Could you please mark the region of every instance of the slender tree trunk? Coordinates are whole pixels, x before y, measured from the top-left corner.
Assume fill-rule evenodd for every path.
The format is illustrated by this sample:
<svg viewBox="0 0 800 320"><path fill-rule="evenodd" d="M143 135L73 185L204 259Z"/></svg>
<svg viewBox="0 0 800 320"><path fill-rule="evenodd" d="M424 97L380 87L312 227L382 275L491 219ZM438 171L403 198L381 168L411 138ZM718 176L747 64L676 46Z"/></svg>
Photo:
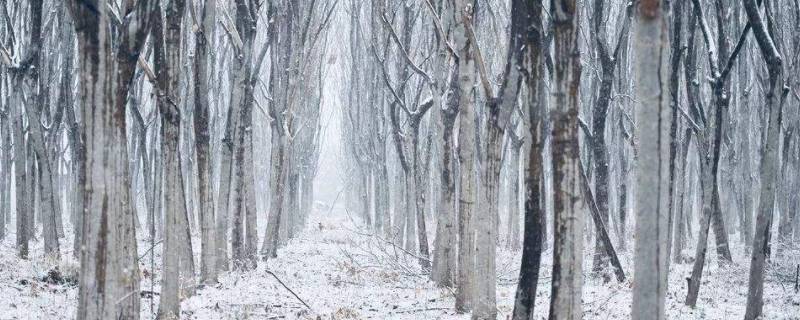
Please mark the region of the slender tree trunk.
<svg viewBox="0 0 800 320"><path fill-rule="evenodd" d="M580 163L578 139L578 91L581 75L581 67L579 61L577 3L572 0L553 4L552 11L557 22L554 27L555 57L554 65L555 69L554 92L556 99L551 115L553 121L552 136L554 191L554 239L552 285L550 311L550 319L578 319L582 317L582 305L581 301L583 280L582 265L584 214L585 209L580 186L579 167Z"/></svg>
<svg viewBox="0 0 800 320"><path fill-rule="evenodd" d="M520 251L520 224L519 220L520 214L519 208L520 178L520 173L519 169L520 165L520 155L522 144L520 140L520 143L516 145L512 145L512 150L510 155L511 159L509 166L509 188L508 192L509 196L508 207L508 228L506 238L506 247L513 251Z"/></svg>
<svg viewBox="0 0 800 320"><path fill-rule="evenodd" d="M679 152L676 156L680 159L680 163L677 167L676 177L677 181L676 189L680 187L680 195L675 199L679 203L676 210L674 235L673 240L674 244L673 249L673 260L679 263L684 263L683 251L687 240L686 231L686 211L691 208L691 204L687 205L690 198L687 190L691 184L691 179L686 179L690 161L689 153L688 153L691 142L692 133L691 129L686 129L684 134L683 143Z"/></svg>
<svg viewBox="0 0 800 320"><path fill-rule="evenodd" d="M283 200L277 192L272 194L270 199L271 203L270 208L264 241L261 254L268 258L272 258L277 257L278 236L279 226L281 222L281 215L283 204ZM282 178L282 174L284 165L285 154L285 148L281 146L284 138L280 136L279 129L273 124L272 150L271 163L273 164L270 181L270 190L284 189L285 182Z"/></svg>
<svg viewBox="0 0 800 320"><path fill-rule="evenodd" d="M234 114L238 114L238 105L230 103L227 113L227 118L224 135L221 148L220 162L219 193L216 214L216 249L217 269L221 271L225 271L229 270L228 244L228 237L230 210L230 203L233 191L231 187L235 181L233 173L234 168L233 159L233 144L236 125ZM233 90L239 90L234 87Z"/></svg>
<svg viewBox="0 0 800 320"><path fill-rule="evenodd" d="M458 63L458 90L454 91L451 98L458 101L458 124L459 128L458 139L458 155L460 175L460 186L458 224L459 243L458 254L458 278L457 276L455 307L457 312L467 312L475 305L472 297L474 285L474 235L472 217L477 199L476 188L475 163L475 103L473 89L475 74L472 44L468 40L466 33L467 23L471 23L472 12L470 6L463 0L455 0L449 14L454 22L453 43L459 55Z"/></svg>
<svg viewBox="0 0 800 320"><path fill-rule="evenodd" d="M763 303L763 284L765 273L766 258L769 253L769 241L775 202L775 196L778 165L779 138L781 123L781 116L784 98L788 92L784 87L784 80L782 60L773 42L773 38L765 26L755 0L744 0L744 7L758 45L767 66L769 74L769 89L766 93L766 99L765 104L768 115L765 144L760 166L761 186L751 260L749 275L749 283L747 305L745 316L746 320L757 319L762 315Z"/></svg>
<svg viewBox="0 0 800 320"><path fill-rule="evenodd" d="M211 106L210 89L211 75L209 71L209 62L210 52L213 48L211 40L214 36L216 13L216 1L204 1L201 17L202 23L195 35L196 39L195 59L193 64L196 83L194 87L195 102L194 121L198 174L199 207L201 220L201 281L209 285L217 282L215 217L213 205L211 173L212 164L211 159L209 115Z"/></svg>
<svg viewBox="0 0 800 320"><path fill-rule="evenodd" d="M0 240L4 239L6 235L6 224L11 214L10 210L12 182L11 178L13 174L11 171L11 158L12 145L11 140L13 133L11 132L10 119L7 114L9 107L6 107L6 111L0 112L0 130L2 133L2 137L0 141L0 153L2 153L0 159L0 171L2 171L0 178ZM0 91L2 91L2 87L5 81L0 81Z"/></svg>
<svg viewBox="0 0 800 320"><path fill-rule="evenodd" d="M412 139L410 147L412 150L412 166L414 173L412 184L412 188L414 197L417 238L417 242L419 247L420 264L424 270L430 270L431 266L430 260L428 260L429 255L429 251L424 210L425 208L425 198L426 189L424 188L422 166L427 164L420 164L418 153L419 138L418 140L420 117L412 120L416 122L411 124L412 135Z"/></svg>
<svg viewBox="0 0 800 320"><path fill-rule="evenodd" d="M165 206L165 238L163 259L164 273L158 313L160 318L173 319L180 317L180 302L185 286L193 286L193 269L186 266L193 266L191 250L187 256L186 251L191 245L188 229L188 212L184 182L182 178L180 148L179 144L182 100L179 93L180 69L182 19L185 3L181 0L175 0L161 3L166 19L162 21L159 13L154 20L153 40L155 59L154 65L156 74L158 95L157 102L161 119L161 139L163 146L161 157L164 165L165 190L167 195Z"/></svg>
<svg viewBox="0 0 800 320"><path fill-rule="evenodd" d="M18 252L18 256L23 259L27 259L29 252L29 220L31 220L33 211L31 207L22 203L28 196L27 187L29 178L26 173L26 169L28 165L26 159L25 140L23 130L21 104L12 102L11 107L11 116L13 120L14 156L15 180L15 198L16 220L16 244ZM17 102L20 100L19 93L13 94Z"/></svg>
<svg viewBox="0 0 800 320"><path fill-rule="evenodd" d="M455 200L456 193L455 189L454 164L453 131L457 114L458 101L450 98L444 110L440 110L438 117L442 141L441 142L440 170L441 196L438 207L436 240L434 250L433 267L431 277L439 286L448 287L455 285L456 265L456 216L457 208ZM453 76L449 87L456 91L458 72L452 72Z"/></svg>
<svg viewBox="0 0 800 320"><path fill-rule="evenodd" d="M542 46L543 35L541 31L543 6L542 1L514 1L512 5L513 10L529 14L520 16L522 25L528 25L532 27L524 40L528 46L525 69L529 75L526 82L528 90L527 101L522 105L527 105L528 119L526 120L530 139L524 166L525 170L524 183L525 188L523 245L519 281L516 291L513 313L513 320L524 320L533 319L534 309L538 284L542 250L546 241L545 232L545 212L543 204L544 194L541 189L544 185L544 151L543 153L545 131L543 126L546 104L546 100L544 92L545 84L541 76L543 72Z"/></svg>
<svg viewBox="0 0 800 320"><path fill-rule="evenodd" d="M637 200L636 233L632 314L632 318L664 319L669 255L667 243L669 239L668 221L669 209L662 200L662 195L668 191L662 189L662 180L668 178L663 175L665 165L661 161L663 139L667 139L666 130L661 115L667 106L662 95L661 71L663 64L661 52L667 35L663 30L663 10L659 0L645 0L639 4L639 17L634 48L638 62L636 70L637 124L635 134L639 142L639 162L637 166Z"/></svg>

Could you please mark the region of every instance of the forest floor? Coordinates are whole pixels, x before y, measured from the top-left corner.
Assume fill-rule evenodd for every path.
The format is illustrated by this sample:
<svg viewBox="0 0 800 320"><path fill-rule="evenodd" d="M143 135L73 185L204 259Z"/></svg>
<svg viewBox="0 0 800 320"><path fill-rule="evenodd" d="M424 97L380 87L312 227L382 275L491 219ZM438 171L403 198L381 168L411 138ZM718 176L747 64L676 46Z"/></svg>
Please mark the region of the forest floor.
<svg viewBox="0 0 800 320"><path fill-rule="evenodd" d="M218 285L203 288L182 304L182 319L466 319L469 315L455 314L453 290L435 286L420 269L416 258L363 228L338 207L334 211L320 210L311 215L306 228L279 251L278 258L260 263L258 269L246 272L229 272L222 274ZM50 283L43 280L50 269L57 265L67 278L77 272L77 263L68 250L64 252L60 263L45 261L40 255L42 241L34 242L31 260L20 260L15 255L13 229L11 234L0 242L0 319L74 319L78 288L72 283ZM745 310L749 261L743 246L733 244L734 265L719 266L713 253L709 255L710 264L705 269L698 307L694 309L684 306L687 285L685 279L691 272L692 264L672 264L666 306L668 319L742 319ZM620 258L628 278L624 283L603 283L602 278L591 274L591 258L585 259L584 314L586 319L628 319L631 301L632 254L622 254ZM764 300L765 319L800 319L800 294L794 292L794 275L787 265L799 263L795 258L785 263L787 268L775 262L767 273ZM497 262L497 292L499 319L506 319L512 310L520 257L520 253L499 248ZM536 319L545 319L548 312L552 250L543 253L542 271L536 301ZM150 290L153 279L147 252L151 245L141 240L139 247L141 257L142 290ZM141 299L143 320L152 317L150 298ZM160 269L160 246L155 247L155 270ZM159 292L159 278L156 273L154 292ZM584 257L592 257L588 249ZM157 295L154 304L157 309Z"/></svg>

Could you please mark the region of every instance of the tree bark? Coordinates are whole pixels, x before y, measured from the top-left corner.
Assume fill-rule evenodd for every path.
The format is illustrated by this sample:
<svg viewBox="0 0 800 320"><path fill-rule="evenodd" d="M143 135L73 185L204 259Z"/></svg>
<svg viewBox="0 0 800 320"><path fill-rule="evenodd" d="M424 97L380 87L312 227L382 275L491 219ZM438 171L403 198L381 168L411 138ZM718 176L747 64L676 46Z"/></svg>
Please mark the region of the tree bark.
<svg viewBox="0 0 800 320"><path fill-rule="evenodd" d="M661 114L666 107L662 94L661 72L663 64L661 52L667 35L663 30L663 10L659 0L646 0L639 4L639 16L634 48L637 59L636 73L637 123L635 134L639 142L639 162L637 166L637 198L636 233L632 313L632 318L664 319L669 255L667 251L669 235L668 224L668 208L662 201L662 194L668 190L662 190L662 180L668 178L663 175L665 165L660 161L662 140L667 138L666 134L661 135L664 127Z"/></svg>
<svg viewBox="0 0 800 320"><path fill-rule="evenodd" d="M766 141L760 166L761 186L756 225L754 236L749 277L748 295L745 319L749 320L758 318L762 315L763 303L763 286L766 258L769 253L769 242L775 201L776 179L777 181L779 138L783 103L787 90L784 86L783 63L781 57L776 48L772 36L765 26L755 0L743 0L744 6L748 19L751 23L758 46L764 58L769 74L769 89L766 93L766 99L765 103L768 121L766 131Z"/></svg>
<svg viewBox="0 0 800 320"><path fill-rule="evenodd" d="M554 25L555 61L554 60L555 76L554 85L555 103L551 115L553 123L552 133L554 201L554 236L552 285L550 311L550 319L578 319L582 317L582 305L581 301L583 278L582 268L584 215L585 209L580 186L579 167L580 163L578 139L578 111L579 107L578 94L581 75L581 67L579 61L577 3L573 1L553 2Z"/></svg>
<svg viewBox="0 0 800 320"><path fill-rule="evenodd" d="M475 146L475 101L472 89L475 80L473 52L472 45L466 35L466 24L470 23L472 15L471 8L464 0L454 0L454 5L451 6L450 19L454 21L453 42L459 56L457 63L458 67L458 90L453 92L451 98L458 101L458 156L460 172L460 186L458 224L459 243L458 254L458 276L456 286L456 296L455 307L457 312L468 312L474 305L473 297L474 283L474 234L472 220L476 199Z"/></svg>
<svg viewBox="0 0 800 320"><path fill-rule="evenodd" d="M127 137L125 127L126 98L140 50L149 31L151 13L156 11L156 1L144 0L131 7L133 3L126 3L122 12L137 12L119 28L109 29L108 8L97 1L69 2L79 41L82 116L86 147L86 168L87 180L85 198L87 209L83 224L79 301L77 315L81 319L98 319L139 318L139 278L132 206L129 197L129 165L127 155ZM114 47L108 42L108 38L116 38L118 46Z"/></svg>
<svg viewBox="0 0 800 320"><path fill-rule="evenodd" d="M211 178L212 163L211 158L209 117L211 101L210 96L210 89L211 75L208 68L210 53L213 49L211 40L214 36L216 13L216 1L209 0L204 2L201 17L201 25L195 35L196 39L195 59L193 63L196 84L194 88L195 101L194 124L198 172L199 206L201 221L201 282L208 284L213 284L217 282L216 246L215 219L212 194L213 190Z"/></svg>
<svg viewBox="0 0 800 320"><path fill-rule="evenodd" d="M527 100L523 100L523 106L527 106L528 117L527 122L529 130L530 143L524 165L525 170L524 183L525 188L523 245L519 281L516 291L513 313L513 320L524 320L533 319L541 262L541 255L546 238L544 232L546 228L544 216L546 212L543 205L544 193L541 189L544 185L544 157L543 152L545 131L543 126L546 104L546 100L544 92L542 48L543 44L542 19L543 5L542 1L516 1L512 3L513 12L528 13L518 16L521 25L530 28L524 40L528 47L525 53L527 57L523 66L528 75L525 81L528 91Z"/></svg>

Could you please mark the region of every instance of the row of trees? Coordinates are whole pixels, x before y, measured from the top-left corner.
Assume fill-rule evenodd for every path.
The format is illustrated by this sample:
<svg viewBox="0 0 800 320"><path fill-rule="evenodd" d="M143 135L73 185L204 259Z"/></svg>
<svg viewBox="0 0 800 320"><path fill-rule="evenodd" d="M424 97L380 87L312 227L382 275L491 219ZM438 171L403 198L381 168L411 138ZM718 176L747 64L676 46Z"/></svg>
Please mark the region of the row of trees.
<svg viewBox="0 0 800 320"><path fill-rule="evenodd" d="M30 257L29 242L42 236L45 256L56 261L64 251L65 229L73 228L72 253L80 259L78 319L139 318L141 289L139 239L147 239L150 272L154 271L154 248L163 244L159 318L178 318L181 299L193 294L198 284L215 284L219 271L255 269L259 259L275 257L278 249L303 225L313 202L313 179L316 174L321 130L320 110L326 66L327 31L337 2L322 1L192 0L84 1L15 0L0 2L0 130L2 134L0 200L0 239L7 235L7 222L14 216L19 257ZM261 214L267 222L260 252L257 220ZM192 240L199 235L200 255L193 252ZM194 257L199 256L199 273Z"/></svg>
<svg viewBox="0 0 800 320"><path fill-rule="evenodd" d="M796 216L799 152L796 134L800 118L796 81L799 37L791 32L800 24L800 13L796 1L654 1L491 1L426 0L349 2L349 71L342 134L349 177L348 210L355 212L380 236L404 246L439 285L456 287L456 310L473 312L473 318L496 318L495 251L498 243L523 253L513 318L529 319L533 313L543 249L553 245L551 318L580 318L584 246L593 244L592 275L623 282L626 274L616 252L629 250L629 212L635 212L632 317L663 319L669 263L693 263L685 304L697 305L711 229L719 264L734 263L729 236L737 234L752 255L747 320L761 315L764 273L773 246L780 252L794 248L800 232ZM773 228L776 214L781 221Z"/></svg>

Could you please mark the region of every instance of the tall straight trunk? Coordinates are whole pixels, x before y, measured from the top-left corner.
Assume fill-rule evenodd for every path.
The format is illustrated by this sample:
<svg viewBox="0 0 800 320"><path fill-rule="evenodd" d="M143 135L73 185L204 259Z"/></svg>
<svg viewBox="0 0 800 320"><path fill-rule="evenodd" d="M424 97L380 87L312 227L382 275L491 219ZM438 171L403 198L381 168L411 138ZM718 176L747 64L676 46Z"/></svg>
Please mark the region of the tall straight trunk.
<svg viewBox="0 0 800 320"><path fill-rule="evenodd" d="M371 208L371 167L365 166L360 169L361 175L361 180L359 184L358 183L361 208L360 212L365 225L370 226L373 224Z"/></svg>
<svg viewBox="0 0 800 320"><path fill-rule="evenodd" d="M26 150L28 155L27 158L30 162L28 169L28 175L31 177L28 180L28 202L32 207L31 219L29 219L29 233L33 240L38 240L36 234L37 228L43 224L42 215L42 209L41 192L38 187L41 180L40 167L31 141L30 134L28 134L28 139L26 139Z"/></svg>
<svg viewBox="0 0 800 320"><path fill-rule="evenodd" d="M220 160L219 189L218 200L216 211L216 260L217 269L221 271L225 271L229 270L228 244L228 235L230 211L230 203L233 191L231 187L234 182L233 146L235 137L236 117L233 115L238 114L238 105L230 103L227 113L227 118L224 135L222 142ZM234 86L232 90L239 90Z"/></svg>
<svg viewBox="0 0 800 320"><path fill-rule="evenodd" d="M232 191L233 193L231 213L231 261L233 270L246 270L247 266L245 261L244 242L245 237L243 208L244 204L243 185L241 182L244 178L244 174L242 166L244 149L236 146L233 169L233 173L235 177L235 184ZM237 130L237 138L241 131Z"/></svg>
<svg viewBox="0 0 800 320"><path fill-rule="evenodd" d="M636 136L640 142L638 151L639 159L636 170L637 199L636 230L632 316L634 318L664 319L669 255L667 251L669 238L668 221L669 210L663 198L666 175L666 161L661 162L662 151L663 139L668 139L661 115L667 107L663 94L661 76L663 65L662 49L667 36L663 29L663 10L659 0L645 0L639 4L639 16L634 47L637 59L636 74L636 95L638 99L636 109Z"/></svg>
<svg viewBox="0 0 800 320"><path fill-rule="evenodd" d="M513 320L524 320L533 319L541 262L541 256L546 238L544 232L546 228L545 224L544 195L542 188L544 184L544 155L543 150L545 133L543 125L546 104L546 100L544 92L545 84L541 76L543 72L543 60L541 54L542 50L543 36L541 30L543 5L542 0L532 2L524 1L516 1L512 3L513 12L522 12L530 14L520 16L522 25L529 26L531 31L524 40L528 46L524 68L529 74L526 84L528 91L527 100L523 100L524 110L528 111L527 127L530 140L524 164L524 185L525 189L523 245L519 281L516 291L513 313Z"/></svg>
<svg viewBox="0 0 800 320"><path fill-rule="evenodd" d="M255 183L253 153L252 113L254 100L252 82L248 81L245 88L244 104L242 108L242 117L239 124L239 150L236 152L242 152L241 165L236 167L245 173L238 176L242 179L238 182L242 187L244 202L244 207L239 207L239 210L244 210L245 227L244 250L248 269L255 269L257 265L258 244L255 193ZM249 70L246 72L249 80L252 76ZM237 153L237 162L240 160Z"/></svg>
<svg viewBox="0 0 800 320"><path fill-rule="evenodd" d="M509 166L509 187L508 194L509 198L508 203L508 225L506 239L506 247L512 251L516 251L520 250L520 221L519 223L520 213L519 197L520 191L520 158L522 146L521 140L518 146L512 145L511 159Z"/></svg>
<svg viewBox="0 0 800 320"><path fill-rule="evenodd" d="M455 200L456 192L454 165L453 131L457 114L458 101L450 99L444 109L438 111L437 124L440 128L441 136L440 174L441 196L438 204L437 227L434 249L433 263L431 277L439 286L448 287L455 285L456 265L456 216L457 208ZM449 87L456 90L458 72L454 70Z"/></svg>
<svg viewBox="0 0 800 320"><path fill-rule="evenodd" d="M271 123L272 135L271 149L270 204L265 235L261 251L264 259L277 257L277 251L280 239L279 233L282 224L286 223L281 220L285 210L286 184L289 172L288 168L291 157L290 136L291 132L287 132L288 126L284 112L288 106L289 98L289 68L283 68L277 67L290 65L293 51L292 36L287 37L275 37L271 38L271 68L269 86L275 98L270 103L269 112L273 119ZM294 15L289 12L288 4L282 1L279 7L270 10L270 25L278 35L292 35L294 25L293 21Z"/></svg>
<svg viewBox="0 0 800 320"><path fill-rule="evenodd" d="M10 209L12 184L11 179L12 175L11 168L12 159L11 155L12 147L11 139L12 135L10 121L7 112L9 107L6 108L5 112L0 113L0 131L2 135L0 139L0 172L3 172L0 176L0 240L4 239L6 235L6 225L8 220L11 215ZM2 88L4 81L0 81L0 92Z"/></svg>
<svg viewBox="0 0 800 320"><path fill-rule="evenodd" d="M414 174L412 184L412 188L414 197L417 238L420 259L420 264L424 270L430 270L431 264L429 258L429 249L428 245L426 224L425 217L425 195L427 191L423 182L423 166L427 166L427 162L420 163L418 152L419 141L418 137L419 133L419 124L422 118L416 117L411 125L412 137L410 148L412 149L412 166Z"/></svg>
<svg viewBox="0 0 800 320"><path fill-rule="evenodd" d="M157 101L161 122L160 134L163 145L161 157L164 166L165 190L167 195L165 206L165 238L163 259L164 273L158 313L161 318L175 318L180 316L180 299L183 295L185 285L192 286L193 273L187 273L187 265L193 265L191 254L185 255L186 247L191 245L188 229L188 211L185 199L185 185L181 175L180 138L181 111L182 101L179 93L182 19L185 3L181 0L162 2L162 8L166 13L163 22L159 13L155 16L153 30L154 64L157 80L158 97Z"/></svg>
<svg viewBox="0 0 800 320"><path fill-rule="evenodd" d="M743 202L743 207L740 221L740 239L745 246L752 244L753 232L753 218L754 204L753 189L755 185L755 176L753 173L753 154L751 150L752 131L751 118L751 107L747 88L751 86L750 79L750 55L745 54L738 61L739 76L737 92L743 94L740 98L740 112L739 117L742 121L740 126L742 129L741 133L742 137L740 152L742 155L742 167L740 172L742 187L741 197Z"/></svg>
<svg viewBox="0 0 800 320"><path fill-rule="evenodd" d="M31 135L31 142L37 161L37 179L35 187L39 195L41 204L40 218L42 222L42 234L44 242L44 252L52 257L58 258L60 254L57 230L57 220L54 200L53 175L51 164L48 158L43 139L44 135L43 131L40 125L35 124L30 126L34 131Z"/></svg>
<svg viewBox="0 0 800 320"><path fill-rule="evenodd" d="M393 226L390 208L390 192L388 176L388 170L386 162L386 151L385 140L381 147L382 159L385 159L379 163L378 178L378 186L379 194L377 199L381 205L379 206L381 214L383 234L388 239L392 239L393 233ZM313 192L313 187L309 187L309 191Z"/></svg>
<svg viewBox="0 0 800 320"><path fill-rule="evenodd" d="M404 185L401 181L402 169L396 167L395 169L393 195L393 220L394 222L392 232L392 238L399 243L403 242L405 234L405 215L406 209Z"/></svg>
<svg viewBox="0 0 800 320"><path fill-rule="evenodd" d="M784 135L783 140L780 175L784 181L775 183L778 184L778 194L786 195L781 199L775 199L779 202L776 204L780 213L780 219L778 225L778 231L776 256L781 256L786 249L791 249L792 245L793 222L796 215L796 208L792 208L791 205L797 195L789 190L797 190L797 178L793 179L791 172L793 167L792 162L795 162L789 154L792 154L796 143L792 144L792 140L796 140L795 128L787 130Z"/></svg>
<svg viewBox="0 0 800 320"><path fill-rule="evenodd" d="M240 36L241 43L237 45L233 62L232 74L234 78L231 100L231 107L238 112L230 116L238 118L235 129L233 144L234 158L235 164L232 172L235 177L234 194L232 210L233 223L231 236L232 256L234 268L241 269L255 268L257 261L257 239L253 238L257 225L255 219L254 179L253 172L252 113L253 95L252 66L253 48L255 40L255 21L251 15L249 3L243 0L237 0L235 4L236 14L236 30Z"/></svg>
<svg viewBox="0 0 800 320"><path fill-rule="evenodd" d="M679 112L678 109L680 101L679 91L680 85L680 63L683 55L681 51L682 41L683 29L684 1L676 1L672 7L672 36L670 46L670 56L669 97L671 114L670 135L669 174L669 196L668 201L669 209L668 232L672 232L675 219L674 215L682 216L682 212L676 209L677 194L679 185L678 181L683 181L679 174L678 163L681 156L678 149L679 120L678 116ZM668 240L668 256L674 241L681 241L678 239L672 239ZM676 256L679 256L680 252L679 250ZM679 246L683 246L682 242Z"/></svg>
<svg viewBox="0 0 800 320"><path fill-rule="evenodd" d="M457 63L458 67L458 90L453 91L451 98L458 101L458 156L460 176L460 188L458 212L458 233L459 237L458 260L458 275L456 283L456 292L455 307L457 312L468 312L474 305L473 296L475 274L474 273L474 235L472 217L477 199L475 163L475 128L476 124L475 101L473 90L475 79L475 67L472 44L467 37L466 24L471 23L472 14L470 5L465 0L455 0L450 12L446 13L454 23L453 43L459 55Z"/></svg>
<svg viewBox="0 0 800 320"><path fill-rule="evenodd" d="M555 69L554 92L556 99L551 115L553 123L552 133L554 201L554 238L552 284L550 311L550 319L578 319L582 317L582 293L583 275L582 271L584 208L580 183L579 169L580 163L578 137L578 91L581 75L578 45L578 22L577 3L573 1L551 2L557 23L554 27L555 59L554 64Z"/></svg>
<svg viewBox="0 0 800 320"><path fill-rule="evenodd" d="M416 232L415 218L417 213L417 208L415 199L416 191L414 180L415 178L411 169L407 169L403 171L405 204L405 211L403 212L404 218L405 239L404 246L406 250L413 252L417 250L416 244L417 244L415 236L418 236Z"/></svg>
<svg viewBox="0 0 800 320"><path fill-rule="evenodd" d="M38 120L41 119L45 101L43 92L32 98L34 105L26 104L26 113L29 119L29 141L36 156L37 172L36 189L40 198L41 207L40 216L43 228L42 233L44 240L44 252L52 257L58 258L60 254L57 230L57 213L54 194L53 170L47 150L45 129L40 125ZM32 37L37 39L31 41L43 41L40 37L42 1L33 1L32 15L39 15L33 18L33 26ZM34 58L34 68L38 68L38 58ZM31 81L39 81L38 72L32 72L37 79Z"/></svg>
<svg viewBox="0 0 800 320"><path fill-rule="evenodd" d="M769 252L769 243L776 196L775 194L779 159L778 155L782 108L785 95L789 92L784 87L783 63L774 43L773 38L764 23L755 0L744 0L744 7L758 45L766 64L769 74L769 89L766 93L765 110L768 114L765 144L760 166L761 186L749 274L748 298L745 316L746 320L757 319L762 315L763 303L763 284L765 273L766 258Z"/></svg>
<svg viewBox="0 0 800 320"><path fill-rule="evenodd" d="M195 107L194 112L194 125L198 171L199 213L201 220L201 282L208 284L213 284L217 282L215 217L213 205L211 173L212 167L210 141L210 129L209 118L211 101L210 92L211 73L209 71L209 58L213 48L211 40L214 36L216 13L216 1L206 0L203 5L201 16L202 25L198 29L196 36L195 59L193 63L195 77L194 96Z"/></svg>
<svg viewBox="0 0 800 320"><path fill-rule="evenodd" d="M496 319L497 315L496 298L496 271L497 223L499 208L500 177L502 164L500 160L502 148L503 122L499 119L502 106L489 106L487 123L488 127L486 140L485 157L483 162L479 167L481 186L479 196L481 213L475 216L475 275L476 294L474 304L473 319Z"/></svg>
<svg viewBox="0 0 800 320"><path fill-rule="evenodd" d="M270 181L270 189L273 190L270 199L270 207L264 240L261 253L265 258L272 258L277 257L277 251L279 236L279 229L284 203L282 195L283 193L276 190L285 188L284 170L285 148L283 145L284 137L282 137L277 124L272 124L272 150L271 161L272 167Z"/></svg>
<svg viewBox="0 0 800 320"><path fill-rule="evenodd" d="M675 188L680 190L680 195L674 200L678 202L676 210L673 242L673 260L680 264L684 262L683 250L687 240L686 221L685 217L689 215L685 213L690 206L687 190L691 184L691 179L687 179L687 175L690 161L690 157L688 152L691 142L692 133L691 129L686 129L684 135L680 152L675 156L680 159L680 164L677 166L675 175L677 180Z"/></svg>
<svg viewBox="0 0 800 320"><path fill-rule="evenodd" d="M29 220L31 220L33 211L31 206L25 204L28 195L27 188L29 178L25 171L28 166L26 159L27 155L25 143L22 120L21 104L12 104L10 105L13 124L14 151L15 185L16 232L16 244L19 258L27 259L29 252ZM17 103L20 100L19 93L13 95Z"/></svg>
<svg viewBox="0 0 800 320"><path fill-rule="evenodd" d="M129 196L129 166L127 154L127 137L125 128L126 108L126 99L140 50L148 33L151 13L155 11L157 1L145 0L134 4L126 3L122 12L137 11L117 29L109 29L108 6L99 5L98 1L69 3L79 41L81 87L80 92L86 160L85 168L87 176L85 199L87 208L83 223L83 231L77 315L78 319L120 319L139 318L139 277L132 205ZM117 39L116 47L107 41L111 38Z"/></svg>
<svg viewBox="0 0 800 320"><path fill-rule="evenodd" d="M287 223L285 224L286 230L286 239L284 243L293 237L297 230L296 229L299 222L299 203L298 199L299 193L299 175L297 172L297 168L290 167L290 173L288 179L287 202L286 219ZM370 190L371 186L367 188ZM371 179L367 180L371 182Z"/></svg>
<svg viewBox="0 0 800 320"><path fill-rule="evenodd" d="M164 231L164 215L165 195L164 191L165 185L165 178L163 173L164 169L164 164L162 160L163 147L159 146L155 146L154 150L153 165L154 176L151 181L154 185L154 197L153 195L154 202L151 215L155 223L155 232L156 238L163 239ZM160 124L157 127L157 131L154 132L160 132ZM160 138L156 140L160 142Z"/></svg>

